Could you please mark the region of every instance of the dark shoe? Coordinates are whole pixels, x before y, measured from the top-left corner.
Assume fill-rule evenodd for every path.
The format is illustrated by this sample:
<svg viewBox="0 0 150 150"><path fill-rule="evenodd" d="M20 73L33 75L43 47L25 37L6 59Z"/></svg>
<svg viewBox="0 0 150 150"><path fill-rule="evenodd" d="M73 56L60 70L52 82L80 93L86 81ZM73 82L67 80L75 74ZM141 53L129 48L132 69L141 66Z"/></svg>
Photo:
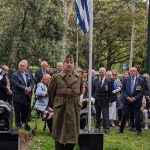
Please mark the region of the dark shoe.
<svg viewBox="0 0 150 150"><path fill-rule="evenodd" d="M130 127L129 130L130 131L135 131L135 129Z"/></svg>
<svg viewBox="0 0 150 150"><path fill-rule="evenodd" d="M119 129L119 132L117 133L123 133L125 131L123 129Z"/></svg>
<svg viewBox="0 0 150 150"><path fill-rule="evenodd" d="M109 134L110 133L109 129L106 129L104 130L105 134Z"/></svg>
<svg viewBox="0 0 150 150"><path fill-rule="evenodd" d="M27 124L26 123L24 128L26 131L30 131L31 128L29 128L31 127Z"/></svg>
<svg viewBox="0 0 150 150"><path fill-rule="evenodd" d="M16 124L16 128L20 129L22 125L20 124Z"/></svg>
<svg viewBox="0 0 150 150"><path fill-rule="evenodd" d="M137 130L137 135L140 136L142 135L142 133L138 131Z"/></svg>
<svg viewBox="0 0 150 150"><path fill-rule="evenodd" d="M115 125L112 119L110 122L110 126L113 127L115 127Z"/></svg>
<svg viewBox="0 0 150 150"><path fill-rule="evenodd" d="M25 128L25 123L23 123L21 127L21 128Z"/></svg>
<svg viewBox="0 0 150 150"><path fill-rule="evenodd" d="M16 125L16 127L18 130L21 129L21 125Z"/></svg>
<svg viewBox="0 0 150 150"><path fill-rule="evenodd" d="M97 126L94 128L100 130L100 127Z"/></svg>

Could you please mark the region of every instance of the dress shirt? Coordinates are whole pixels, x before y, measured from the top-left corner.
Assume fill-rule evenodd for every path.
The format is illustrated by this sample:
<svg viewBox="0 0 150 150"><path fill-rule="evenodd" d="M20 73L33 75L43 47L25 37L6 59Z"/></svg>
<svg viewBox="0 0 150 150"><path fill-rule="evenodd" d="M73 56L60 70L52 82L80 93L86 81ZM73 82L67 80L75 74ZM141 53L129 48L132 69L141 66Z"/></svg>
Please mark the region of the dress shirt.
<svg viewBox="0 0 150 150"><path fill-rule="evenodd" d="M21 73L25 82L26 86L27 84L26 73L24 72L22 73Z"/></svg>
<svg viewBox="0 0 150 150"><path fill-rule="evenodd" d="M136 77L131 77L131 93L133 94L135 86L135 83Z"/></svg>

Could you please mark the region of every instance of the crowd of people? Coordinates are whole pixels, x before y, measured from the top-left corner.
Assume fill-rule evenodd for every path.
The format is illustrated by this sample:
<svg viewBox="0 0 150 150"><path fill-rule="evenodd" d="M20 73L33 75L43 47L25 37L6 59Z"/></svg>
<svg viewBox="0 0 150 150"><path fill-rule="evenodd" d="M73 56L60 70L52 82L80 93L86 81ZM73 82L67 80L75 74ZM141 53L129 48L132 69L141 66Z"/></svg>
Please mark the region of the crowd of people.
<svg viewBox="0 0 150 150"><path fill-rule="evenodd" d="M56 66L56 70L52 72L50 65L47 61L42 61L40 65L40 69L33 75L29 67L27 60L21 60L18 65L18 70L9 75L9 67L6 65L2 65L0 71L0 100L7 101L13 105L15 114L15 123L16 127L21 128L21 127L25 128L31 116L31 100L34 95L35 102L33 107L38 110L42 116L42 119L46 120L50 131L55 140L55 144L56 150L66 149L71 150L78 141L80 126L80 108L85 104L81 104L82 100L88 98L88 69L83 70L80 68L74 69L74 60L72 55L67 55L63 63L59 61ZM141 135L142 131L141 128L143 123L145 130L148 130L148 117L150 110L149 106L150 96L150 78L148 74L140 74L137 67L133 67L128 70L124 71L122 77L118 77L118 72L115 70L107 70L103 66L99 70L98 74L96 74L95 70L92 70L92 96L95 100L94 106L96 111L95 120L95 128L101 129L101 123L106 134L110 133L110 127L119 126L119 133L123 133L125 127L129 127L129 131L136 131L137 135Z"/></svg>
<svg viewBox="0 0 150 150"><path fill-rule="evenodd" d="M98 73L96 74L95 70L92 70L92 95L95 99L96 119L95 127L101 130L100 128L101 124L103 125L103 129L106 134L110 132L110 127L115 127L116 125L119 126L119 133L123 133L125 127L129 127L130 132L131 131L136 131L137 135L141 135L142 132L141 127L144 127L145 130L148 130L148 119L150 111L149 105L150 101L150 78L148 74L146 73L142 75L139 72L139 71L138 67L133 67L128 70L125 70L122 74L122 76L118 76L118 74L117 70L108 70L107 72L106 68L102 67L103 68L100 68ZM89 97L88 96L88 72L89 71L85 70L78 69L79 74L82 76L84 85L84 94L83 98Z"/></svg>

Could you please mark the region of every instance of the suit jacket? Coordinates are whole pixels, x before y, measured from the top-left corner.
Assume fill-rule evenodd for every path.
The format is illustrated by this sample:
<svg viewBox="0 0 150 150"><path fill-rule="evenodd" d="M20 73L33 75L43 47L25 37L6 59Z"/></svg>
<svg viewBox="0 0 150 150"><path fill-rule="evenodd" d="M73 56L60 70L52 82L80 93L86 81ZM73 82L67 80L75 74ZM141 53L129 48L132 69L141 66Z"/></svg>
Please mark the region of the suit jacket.
<svg viewBox="0 0 150 150"><path fill-rule="evenodd" d="M25 91L25 87L31 87L29 88L33 89L34 84L33 83L33 82L29 73L25 73L26 79L26 84L25 82L22 75L19 71L17 71L13 73L11 77L12 82L13 86L13 91L14 89L13 96L13 100L14 102L18 102L26 104L29 104L31 97L32 91L31 89L31 92L29 94L25 94L24 89Z"/></svg>
<svg viewBox="0 0 150 150"><path fill-rule="evenodd" d="M95 101L95 105L102 106L107 106L110 104L108 103L112 101L112 84L110 80L106 78L105 79L101 88L99 81L99 78L97 78L94 80L93 89Z"/></svg>
<svg viewBox="0 0 150 150"><path fill-rule="evenodd" d="M122 98L123 98L122 100L123 104L130 105L128 104L132 104L128 102L127 97L133 97L137 100L136 101L132 103L138 107L141 107L143 95L144 89L144 80L138 77L136 77L136 79L133 93L131 93L131 77L128 77L123 80L122 91Z"/></svg>
<svg viewBox="0 0 150 150"><path fill-rule="evenodd" d="M40 70L39 70L35 73L35 77L34 78L35 84L36 84L40 83L43 77L43 73L41 68ZM51 75L49 71L46 70L46 74L47 73Z"/></svg>
<svg viewBox="0 0 150 150"><path fill-rule="evenodd" d="M92 89L91 93L92 97L94 97L94 93L93 89L94 85L94 82L97 77L95 75L94 79L92 76L91 81L92 82L91 85L92 86L91 89Z"/></svg>

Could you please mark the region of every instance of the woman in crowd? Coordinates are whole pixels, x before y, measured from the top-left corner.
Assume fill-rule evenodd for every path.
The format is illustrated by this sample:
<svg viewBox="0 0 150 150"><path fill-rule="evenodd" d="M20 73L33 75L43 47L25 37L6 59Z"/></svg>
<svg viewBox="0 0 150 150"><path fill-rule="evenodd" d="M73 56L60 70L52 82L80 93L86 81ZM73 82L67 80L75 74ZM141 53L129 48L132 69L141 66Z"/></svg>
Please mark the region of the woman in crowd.
<svg viewBox="0 0 150 150"><path fill-rule="evenodd" d="M110 124L113 128L115 126L114 122L116 119L116 107L117 95L119 91L120 93L121 88L119 83L118 80L113 77L114 74L118 74L117 73L116 71L112 71L111 73L111 71L107 71L106 76L107 74L107 77L111 80L112 86L112 102L110 107L109 108L109 116Z"/></svg>
<svg viewBox="0 0 150 150"><path fill-rule="evenodd" d="M10 102L11 100L12 91L11 84L8 73L9 73L9 67L6 65L2 65L2 70L0 70L4 73L1 74L0 85L0 100L6 101Z"/></svg>
<svg viewBox="0 0 150 150"><path fill-rule="evenodd" d="M53 110L49 107L48 106L49 102L48 91L48 86L50 82L51 76L48 74L44 74L42 79L41 82L37 84L37 88L35 94L37 99L34 107L39 111L41 112L42 116L42 117L46 122L47 120L47 124L51 134L52 130L52 124Z"/></svg>

